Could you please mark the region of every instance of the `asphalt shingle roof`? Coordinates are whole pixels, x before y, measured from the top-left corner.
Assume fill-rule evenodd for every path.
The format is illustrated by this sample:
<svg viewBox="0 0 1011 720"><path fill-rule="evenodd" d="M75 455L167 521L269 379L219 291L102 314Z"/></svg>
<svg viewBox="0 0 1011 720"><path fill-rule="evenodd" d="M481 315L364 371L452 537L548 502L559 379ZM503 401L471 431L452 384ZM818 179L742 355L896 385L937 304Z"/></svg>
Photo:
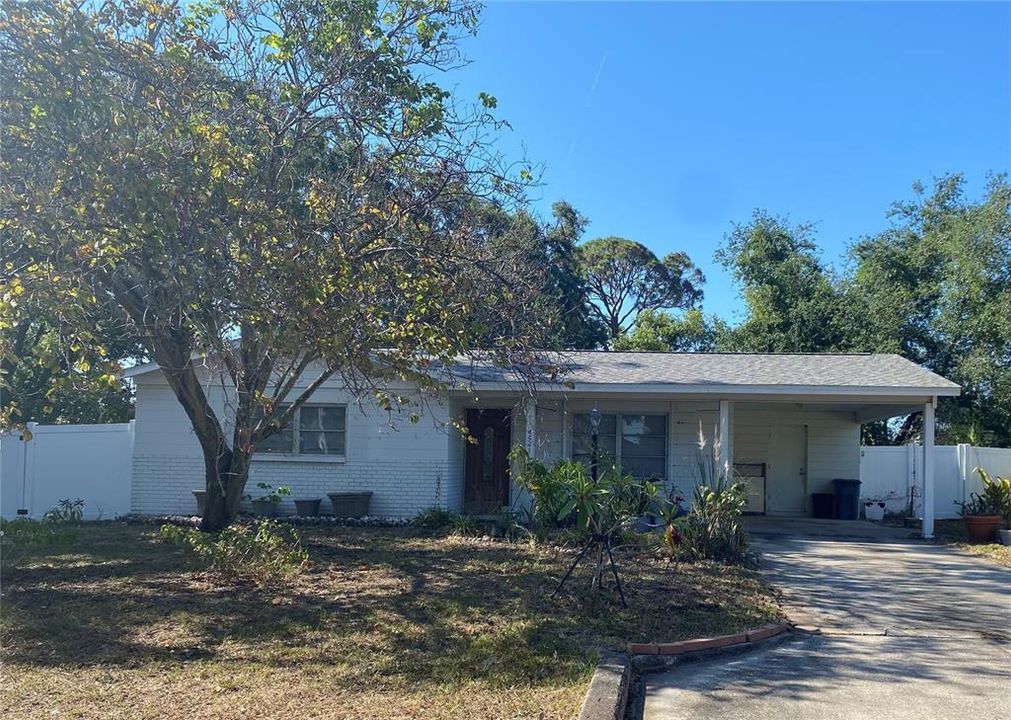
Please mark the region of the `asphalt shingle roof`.
<svg viewBox="0 0 1011 720"><path fill-rule="evenodd" d="M577 387L587 385L628 385L632 384L686 386L712 385L731 386L767 386L917 388L957 390L959 386L943 377L895 354L827 354L673 353L568 352L554 358L567 370L559 380ZM508 382L512 373L493 367L472 365L466 368L457 367L454 373L476 382Z"/></svg>

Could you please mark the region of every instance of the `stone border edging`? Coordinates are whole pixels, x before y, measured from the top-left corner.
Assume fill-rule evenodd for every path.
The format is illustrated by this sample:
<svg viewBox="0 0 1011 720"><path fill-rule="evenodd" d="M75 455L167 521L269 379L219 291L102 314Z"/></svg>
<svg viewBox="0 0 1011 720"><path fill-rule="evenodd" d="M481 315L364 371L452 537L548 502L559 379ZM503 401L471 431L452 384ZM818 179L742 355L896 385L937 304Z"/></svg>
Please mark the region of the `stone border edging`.
<svg viewBox="0 0 1011 720"><path fill-rule="evenodd" d="M674 656L703 651L713 650L759 642L779 635L789 630L791 625L784 622L767 624L755 629L741 633L689 640L671 643L627 643L627 652L631 655L655 655Z"/></svg>
<svg viewBox="0 0 1011 720"><path fill-rule="evenodd" d="M592 677L579 716L579 720L624 720L631 682L631 667L627 657L613 656L602 659Z"/></svg>

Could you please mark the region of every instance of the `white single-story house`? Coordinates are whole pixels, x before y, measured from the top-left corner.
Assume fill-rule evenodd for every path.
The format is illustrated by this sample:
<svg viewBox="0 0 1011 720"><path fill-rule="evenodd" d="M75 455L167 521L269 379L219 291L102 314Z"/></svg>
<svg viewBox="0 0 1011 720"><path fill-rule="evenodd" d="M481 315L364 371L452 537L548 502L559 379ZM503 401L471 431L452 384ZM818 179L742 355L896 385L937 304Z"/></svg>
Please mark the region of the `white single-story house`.
<svg viewBox="0 0 1011 720"><path fill-rule="evenodd" d="M517 443L548 462L563 458L587 460L590 452L589 412L596 407L601 413L598 447L630 473L661 479L690 495L696 480L695 462L699 432L722 438L720 462L750 478L750 512L801 517L812 514L812 493L832 493L834 478L859 479L861 423L919 411L925 413L924 446L933 447L936 398L959 394L958 385L894 354L625 353L588 351L564 353L565 377L542 386L519 385L506 370L469 364L456 375L462 386L425 399L420 422L410 422L406 413L389 412L368 401L360 403L335 381L320 388L297 416L293 426L256 449L249 486L262 482L293 489L281 510L292 513L294 498L324 498L332 492L372 491L371 515L408 517L433 506L469 513L488 513L525 501L509 474L508 452ZM134 513L192 513L195 508L192 491L203 488L203 460L187 418L156 364L129 369L137 391L131 503ZM933 533L933 471L928 462L923 474L924 535ZM476 442L468 443L453 423L463 424ZM207 372L208 393L214 398L214 374Z"/></svg>

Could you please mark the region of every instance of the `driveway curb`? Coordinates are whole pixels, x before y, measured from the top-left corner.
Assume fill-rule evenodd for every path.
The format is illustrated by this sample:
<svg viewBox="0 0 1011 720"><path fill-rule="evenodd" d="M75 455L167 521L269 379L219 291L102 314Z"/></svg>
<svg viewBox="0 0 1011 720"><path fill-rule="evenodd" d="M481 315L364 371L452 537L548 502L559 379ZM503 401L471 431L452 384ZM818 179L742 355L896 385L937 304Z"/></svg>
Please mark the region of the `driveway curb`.
<svg viewBox="0 0 1011 720"><path fill-rule="evenodd" d="M592 677L579 716L579 720L621 720L625 717L632 680L633 667L639 673L661 670L680 662L706 658L717 654L734 653L769 642L783 639L791 628L787 622L772 623L741 633L689 640L672 643L627 643L628 657L621 655L608 656L601 660Z"/></svg>
<svg viewBox="0 0 1011 720"><path fill-rule="evenodd" d="M625 715L631 681L631 666L629 660L622 656L611 656L603 659L598 665L592 678L579 715L579 720L622 720Z"/></svg>
<svg viewBox="0 0 1011 720"><path fill-rule="evenodd" d="M759 642L787 632L792 627L787 622L767 624L755 629L740 633L688 640L672 643L628 643L627 652L631 655L654 655L677 656L689 653L719 649Z"/></svg>

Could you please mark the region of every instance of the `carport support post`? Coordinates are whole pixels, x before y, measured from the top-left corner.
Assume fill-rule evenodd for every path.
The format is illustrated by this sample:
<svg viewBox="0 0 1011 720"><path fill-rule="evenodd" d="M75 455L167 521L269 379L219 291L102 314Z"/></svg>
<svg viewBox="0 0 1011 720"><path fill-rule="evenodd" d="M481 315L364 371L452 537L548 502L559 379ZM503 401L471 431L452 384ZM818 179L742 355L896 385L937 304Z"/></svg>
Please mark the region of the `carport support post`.
<svg viewBox="0 0 1011 720"><path fill-rule="evenodd" d="M933 538L934 530L935 496L934 489L934 454L935 430L934 401L932 400L924 404L923 415L923 509L922 538L927 539Z"/></svg>

